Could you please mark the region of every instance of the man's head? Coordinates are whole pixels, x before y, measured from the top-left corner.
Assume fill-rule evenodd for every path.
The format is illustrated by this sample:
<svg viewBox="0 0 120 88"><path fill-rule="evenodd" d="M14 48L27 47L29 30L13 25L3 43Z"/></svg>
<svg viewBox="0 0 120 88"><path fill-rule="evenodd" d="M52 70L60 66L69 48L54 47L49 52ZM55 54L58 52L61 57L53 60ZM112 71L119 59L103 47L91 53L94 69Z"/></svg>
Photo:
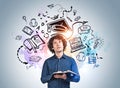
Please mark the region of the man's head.
<svg viewBox="0 0 120 88"><path fill-rule="evenodd" d="M51 38L50 39L48 42L48 47L49 49L52 53L64 51L67 45L67 41L64 39L63 35L59 34L57 34Z"/></svg>

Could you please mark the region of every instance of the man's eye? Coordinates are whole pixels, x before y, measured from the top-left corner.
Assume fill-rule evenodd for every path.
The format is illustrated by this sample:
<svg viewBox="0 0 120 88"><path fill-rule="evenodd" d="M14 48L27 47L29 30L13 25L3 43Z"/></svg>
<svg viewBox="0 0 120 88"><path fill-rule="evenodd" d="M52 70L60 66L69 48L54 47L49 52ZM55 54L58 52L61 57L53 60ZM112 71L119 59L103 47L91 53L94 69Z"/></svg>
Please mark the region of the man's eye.
<svg viewBox="0 0 120 88"><path fill-rule="evenodd" d="M59 41L60 44L62 41Z"/></svg>
<svg viewBox="0 0 120 88"><path fill-rule="evenodd" d="M57 42L54 42L54 44L57 44Z"/></svg>

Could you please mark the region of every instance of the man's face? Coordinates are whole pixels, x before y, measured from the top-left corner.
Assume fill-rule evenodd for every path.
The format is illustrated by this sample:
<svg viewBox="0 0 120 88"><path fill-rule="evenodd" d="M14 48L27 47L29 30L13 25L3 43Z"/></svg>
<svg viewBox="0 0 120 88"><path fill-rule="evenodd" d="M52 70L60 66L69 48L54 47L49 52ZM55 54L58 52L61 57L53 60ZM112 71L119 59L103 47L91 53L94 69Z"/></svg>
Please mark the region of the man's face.
<svg viewBox="0 0 120 88"><path fill-rule="evenodd" d="M63 52L63 44L62 40L56 39L54 39L53 42L53 48L55 52L55 53L62 52Z"/></svg>

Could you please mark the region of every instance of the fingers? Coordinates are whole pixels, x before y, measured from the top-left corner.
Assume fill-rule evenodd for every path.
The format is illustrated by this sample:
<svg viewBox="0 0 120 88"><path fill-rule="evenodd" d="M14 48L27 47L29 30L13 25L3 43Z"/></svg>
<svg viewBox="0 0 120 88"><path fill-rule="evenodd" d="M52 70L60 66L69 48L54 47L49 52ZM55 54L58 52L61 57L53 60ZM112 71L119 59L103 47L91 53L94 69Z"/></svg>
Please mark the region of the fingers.
<svg viewBox="0 0 120 88"><path fill-rule="evenodd" d="M65 80L66 78L67 80L67 75L65 74L61 74L63 75L54 75L54 78L60 78Z"/></svg>

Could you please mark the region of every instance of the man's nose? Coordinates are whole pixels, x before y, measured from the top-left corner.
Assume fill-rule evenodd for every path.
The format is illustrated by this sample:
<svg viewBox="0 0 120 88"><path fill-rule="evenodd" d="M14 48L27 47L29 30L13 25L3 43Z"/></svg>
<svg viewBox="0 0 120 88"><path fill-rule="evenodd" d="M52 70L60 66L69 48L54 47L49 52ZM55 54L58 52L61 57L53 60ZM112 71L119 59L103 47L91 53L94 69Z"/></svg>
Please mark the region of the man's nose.
<svg viewBox="0 0 120 88"><path fill-rule="evenodd" d="M58 46L61 44L58 42L57 45Z"/></svg>

